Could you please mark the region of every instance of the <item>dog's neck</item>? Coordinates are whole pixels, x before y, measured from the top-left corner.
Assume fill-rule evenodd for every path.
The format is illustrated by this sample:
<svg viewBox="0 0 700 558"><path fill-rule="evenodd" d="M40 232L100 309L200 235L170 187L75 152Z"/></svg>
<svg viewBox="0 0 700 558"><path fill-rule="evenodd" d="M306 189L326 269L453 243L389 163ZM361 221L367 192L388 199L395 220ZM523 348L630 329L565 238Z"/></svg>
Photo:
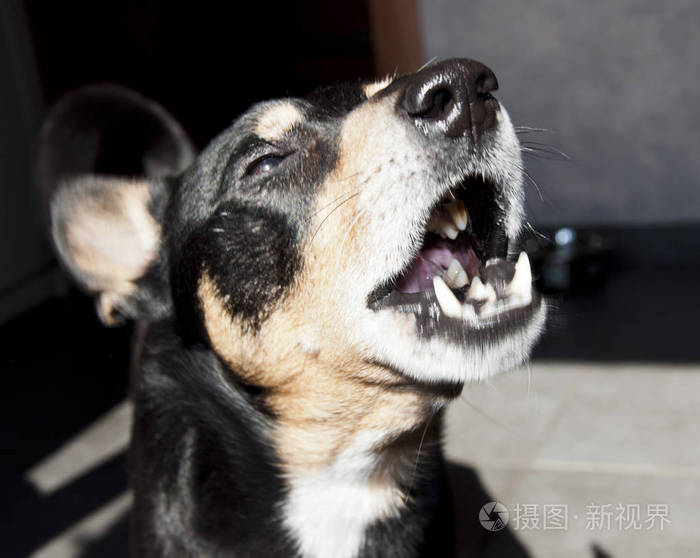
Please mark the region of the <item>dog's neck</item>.
<svg viewBox="0 0 700 558"><path fill-rule="evenodd" d="M378 451L376 443L382 443L382 432L365 432L358 435L328 463L287 477L288 492L284 507L284 523L294 535L304 556L317 557L325 556L352 557L360 555L361 550L372 545L372 533L389 524L412 524L415 531L402 534L402 540L379 548L404 547L404 551L396 556L411 556L410 545L418 546L422 529L421 521L428 521L426 517L417 516L412 522L410 516L416 514L417 502L424 498L425 482L438 464L440 417L435 417L420 430L409 433Z"/></svg>
<svg viewBox="0 0 700 558"><path fill-rule="evenodd" d="M201 533L201 539L221 550L255 552L261 555L293 555L296 548L301 556L380 556L412 557L421 543L439 498L434 481L439 479L442 462L439 442L441 423L440 413L387 443L382 432L359 430L333 455L321 455L318 446L304 452L308 440L322 436L328 425L320 422L285 427L284 433L292 438L283 451L294 451L300 460L288 468L276 447L279 432L275 419L255 401L259 394L248 393L231 383L221 362L207 350L177 350L154 342L153 358L146 357L145 370L136 390L137 408L134 449L146 453L135 458L135 482L149 484L149 490L137 487L136 494L152 493L154 485L163 487L155 510L152 503L135 502L135 520L156 525L151 527L163 541L170 537L167 518L177 517L190 525L183 531L196 534L205 529L199 523L216 518L214 532ZM173 464L169 478L151 478L164 462ZM170 440L144 441L153 432L166 432ZM151 517L138 519L145 512ZM196 510L183 516L184 510Z"/></svg>

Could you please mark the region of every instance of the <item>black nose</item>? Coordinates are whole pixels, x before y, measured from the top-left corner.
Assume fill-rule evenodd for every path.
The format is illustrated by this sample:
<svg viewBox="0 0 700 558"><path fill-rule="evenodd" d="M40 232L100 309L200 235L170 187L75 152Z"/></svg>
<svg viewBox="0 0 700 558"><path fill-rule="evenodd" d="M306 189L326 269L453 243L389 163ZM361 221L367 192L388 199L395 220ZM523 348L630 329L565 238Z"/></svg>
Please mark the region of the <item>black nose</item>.
<svg viewBox="0 0 700 558"><path fill-rule="evenodd" d="M498 103L489 93L499 88L495 74L482 63L468 59L455 59L444 61L426 68L410 76L404 95L403 107L408 114L412 118L429 132L442 133L451 138L468 135L475 144L484 132L495 126Z"/></svg>

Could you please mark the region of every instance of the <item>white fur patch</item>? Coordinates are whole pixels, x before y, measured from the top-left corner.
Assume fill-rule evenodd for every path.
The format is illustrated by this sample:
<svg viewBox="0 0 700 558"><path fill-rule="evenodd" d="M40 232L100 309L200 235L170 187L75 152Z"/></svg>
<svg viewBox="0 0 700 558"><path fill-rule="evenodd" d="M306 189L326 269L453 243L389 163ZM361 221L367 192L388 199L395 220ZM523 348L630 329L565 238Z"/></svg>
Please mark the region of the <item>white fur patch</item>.
<svg viewBox="0 0 700 558"><path fill-rule="evenodd" d="M332 464L324 469L289 478L289 494L284 506L284 522L295 538L302 555L309 558L354 558L362 548L367 527L378 520L398 515L403 499L402 494L397 486L384 484L370 478L377 464L377 457L373 450L375 444L385 436L383 432L364 432L339 454Z"/></svg>
<svg viewBox="0 0 700 558"><path fill-rule="evenodd" d="M491 336L487 342L458 344L442 339L438 336L428 339L418 339L415 329L415 318L411 315L389 310L381 311L363 321L367 344L376 360L384 362L421 381L434 382L469 382L482 381L500 372L514 368L526 360L535 341L539 336L544 326L546 315L546 306L541 302L529 322L516 331L500 336Z"/></svg>
<svg viewBox="0 0 700 558"><path fill-rule="evenodd" d="M303 115L298 107L288 101L274 101L265 111L258 120L254 133L265 140L272 141L276 141L280 139L296 124L301 121Z"/></svg>

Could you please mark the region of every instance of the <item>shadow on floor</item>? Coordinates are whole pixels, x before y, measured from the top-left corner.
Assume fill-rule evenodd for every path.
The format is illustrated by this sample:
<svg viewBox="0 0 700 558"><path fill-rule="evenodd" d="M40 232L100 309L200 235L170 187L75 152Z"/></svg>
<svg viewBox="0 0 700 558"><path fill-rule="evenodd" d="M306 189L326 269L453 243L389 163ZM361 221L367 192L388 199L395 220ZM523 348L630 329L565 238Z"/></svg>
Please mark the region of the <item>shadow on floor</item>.
<svg viewBox="0 0 700 558"><path fill-rule="evenodd" d="M6 525L2 537L5 549L12 549L6 556L26 556L126 490L126 457L121 454L76 480L49 497L42 497L27 486L11 523ZM479 511L484 504L494 501L494 497L487 492L474 469L450 463L448 472L454 500L455 522L455 532L458 549L454 558L530 558L529 554L508 527L495 531L486 530L479 521ZM86 541L79 555L84 558L113 558L129 556L129 516L125 515L102 536Z"/></svg>
<svg viewBox="0 0 700 558"><path fill-rule="evenodd" d="M109 329L99 326L92 301L77 293L50 301L0 327L0 366L3 376L0 410L0 479L3 504L0 508L0 538L3 542L3 556L24 556L125 490L126 483L126 459L124 455L116 457L48 496L41 496L25 476L30 468L55 451L127 396L127 375L130 328Z"/></svg>
<svg viewBox="0 0 700 558"><path fill-rule="evenodd" d="M3 522L3 532L2 537L4 549L12 549L11 556L26 556L123 493L127 486L127 477L126 454L122 453L99 466L47 496L40 495L29 483L22 481L20 490L16 490L13 515L7 522ZM124 531L124 539L119 541L110 536L105 538L117 545L110 551L115 554L102 553L98 556L128 556L128 531Z"/></svg>
<svg viewBox="0 0 700 558"><path fill-rule="evenodd" d="M499 530L490 531L483 527L479 519L479 512L486 503L493 502L495 498L486 491L476 471L471 468L451 463L447 465L452 491L455 520L455 534L457 551L454 558L529 558L530 555L516 537L513 531L507 527Z"/></svg>

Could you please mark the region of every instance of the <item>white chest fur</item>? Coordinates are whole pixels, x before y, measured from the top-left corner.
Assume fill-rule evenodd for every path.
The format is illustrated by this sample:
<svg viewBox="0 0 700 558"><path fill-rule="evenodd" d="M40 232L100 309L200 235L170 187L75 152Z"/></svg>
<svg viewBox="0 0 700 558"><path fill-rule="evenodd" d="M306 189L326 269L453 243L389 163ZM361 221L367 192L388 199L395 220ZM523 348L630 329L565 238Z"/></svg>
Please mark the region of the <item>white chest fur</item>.
<svg viewBox="0 0 700 558"><path fill-rule="evenodd" d="M378 438L377 433L363 433L326 468L305 474L296 475L289 480L290 491L284 506L284 523L296 538L300 551L305 558L354 558L362 548L367 527L378 520L398 515L404 497L395 485L376 481L370 477L377 464L377 457L371 451Z"/></svg>

